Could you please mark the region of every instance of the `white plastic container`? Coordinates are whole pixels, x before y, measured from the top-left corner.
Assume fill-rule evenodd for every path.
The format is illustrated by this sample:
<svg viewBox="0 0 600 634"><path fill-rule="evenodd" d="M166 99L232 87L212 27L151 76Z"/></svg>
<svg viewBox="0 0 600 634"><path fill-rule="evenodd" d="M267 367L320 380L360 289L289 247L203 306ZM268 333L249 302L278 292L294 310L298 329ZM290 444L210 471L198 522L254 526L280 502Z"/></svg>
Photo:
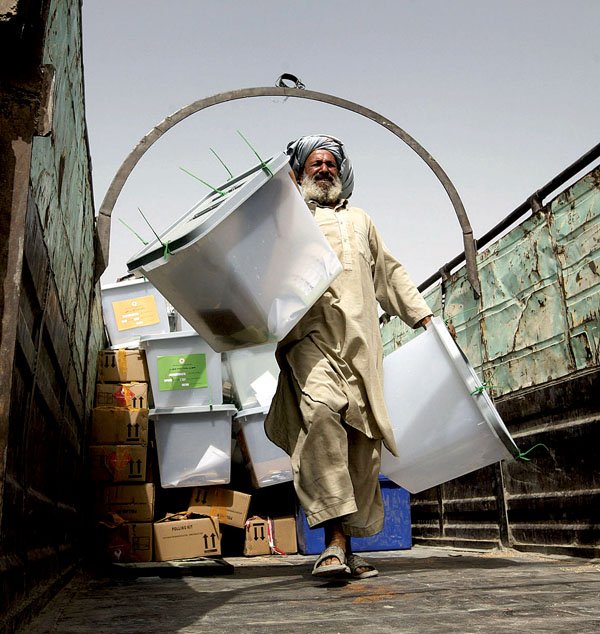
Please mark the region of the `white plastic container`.
<svg viewBox="0 0 600 634"><path fill-rule="evenodd" d="M191 331L142 336L139 345L145 352L155 408L163 408L223 404L221 363L221 354L216 352L196 333Z"/></svg>
<svg viewBox="0 0 600 634"><path fill-rule="evenodd" d="M519 455L519 451L485 390L476 374L453 340L440 318L436 317L424 332L386 357L384 361L384 393L400 457L396 458L383 449L381 473L412 493L416 493L504 459Z"/></svg>
<svg viewBox="0 0 600 634"><path fill-rule="evenodd" d="M253 408L238 413L234 420L234 430L243 455L251 471L253 485L258 488L265 487L293 480L292 468L290 458L284 451L269 440L264 429L264 421L269 408Z"/></svg>
<svg viewBox="0 0 600 634"><path fill-rule="evenodd" d="M137 279L101 287L101 296L104 322L106 326L111 345L117 347L126 344L136 345L140 335L160 333L168 333L170 329L166 300L149 281Z"/></svg>
<svg viewBox="0 0 600 634"><path fill-rule="evenodd" d="M279 368L275 356L276 344L265 344L265 345L239 349L226 352L225 357L228 375L232 385L234 399L238 405L239 409L244 410L252 408L269 406L275 391L279 372Z"/></svg>
<svg viewBox="0 0 600 634"><path fill-rule="evenodd" d="M212 407L191 407L150 410L150 417L154 422L161 487L166 488L174 488L215 485L229 483L231 470L231 441L232 417L236 411L235 405L219 405Z"/></svg>
<svg viewBox="0 0 600 634"><path fill-rule="evenodd" d="M220 351L277 341L286 335L342 271L342 266L314 219L291 177L287 154L281 154L267 162L268 170L258 166L246 173L229 181L205 198L162 234L161 242L155 241L128 261L129 271L148 277L182 316L215 350ZM168 245L169 253L166 258L164 245Z"/></svg>

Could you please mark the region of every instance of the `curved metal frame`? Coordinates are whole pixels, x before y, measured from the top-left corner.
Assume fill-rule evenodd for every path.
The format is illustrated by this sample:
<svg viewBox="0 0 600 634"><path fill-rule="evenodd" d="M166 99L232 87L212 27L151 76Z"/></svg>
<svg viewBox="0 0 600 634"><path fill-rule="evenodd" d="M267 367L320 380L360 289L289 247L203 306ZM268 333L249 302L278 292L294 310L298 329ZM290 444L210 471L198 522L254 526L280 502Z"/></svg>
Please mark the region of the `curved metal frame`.
<svg viewBox="0 0 600 634"><path fill-rule="evenodd" d="M372 110L350 101L324 93L302 89L302 83L296 80L296 87L287 87L280 77L278 86L247 88L222 93L198 100L182 108L162 121L140 140L123 162L113 179L101 205L97 221L96 274L97 279L107 266L110 235L110 224L112 211L127 179L145 152L171 128L189 116L209 107L230 101L256 97L286 97L308 99L325 103L348 110L374 121L394 134L406 144L429 166L448 194L462 230L468 279L477 298L481 295L476 262L476 247L471 226L462 202L455 188L447 175L434 158L412 137L392 121ZM281 77L288 79L294 76Z"/></svg>

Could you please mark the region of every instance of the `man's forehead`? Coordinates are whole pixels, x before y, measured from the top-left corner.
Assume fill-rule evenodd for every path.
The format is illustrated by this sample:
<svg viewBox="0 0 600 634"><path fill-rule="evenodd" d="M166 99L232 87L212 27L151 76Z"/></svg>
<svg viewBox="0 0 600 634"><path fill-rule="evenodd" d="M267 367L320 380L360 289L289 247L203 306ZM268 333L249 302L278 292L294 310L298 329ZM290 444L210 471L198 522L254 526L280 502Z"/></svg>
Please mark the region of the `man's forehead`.
<svg viewBox="0 0 600 634"><path fill-rule="evenodd" d="M330 151L322 149L317 149L312 152L308 155L306 162L315 161L315 160L320 161L333 161L337 166L337 162L334 155Z"/></svg>

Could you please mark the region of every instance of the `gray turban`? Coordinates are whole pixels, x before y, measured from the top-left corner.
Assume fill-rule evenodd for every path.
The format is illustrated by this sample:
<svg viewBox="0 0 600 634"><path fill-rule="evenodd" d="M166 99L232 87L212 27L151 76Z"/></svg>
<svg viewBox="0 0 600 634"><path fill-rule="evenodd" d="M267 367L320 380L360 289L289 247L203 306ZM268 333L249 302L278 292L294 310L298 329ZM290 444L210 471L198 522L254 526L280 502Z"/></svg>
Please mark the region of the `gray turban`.
<svg viewBox="0 0 600 634"><path fill-rule="evenodd" d="M316 150L325 150L330 152L336 160L342 185L342 191L341 196L344 198L349 198L353 192L354 178L353 171L351 163L345 152L343 143L334 137L327 135L309 135L289 143L287 147L287 153L290 157L290 164L297 178L299 178L303 170L306 161L311 153Z"/></svg>

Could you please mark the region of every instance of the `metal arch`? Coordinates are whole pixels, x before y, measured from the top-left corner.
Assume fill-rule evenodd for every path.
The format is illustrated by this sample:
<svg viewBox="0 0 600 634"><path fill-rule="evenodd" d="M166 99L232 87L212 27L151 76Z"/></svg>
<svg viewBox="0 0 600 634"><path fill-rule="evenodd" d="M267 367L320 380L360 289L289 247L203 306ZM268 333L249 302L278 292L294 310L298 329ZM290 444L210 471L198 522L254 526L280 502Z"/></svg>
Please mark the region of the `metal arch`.
<svg viewBox="0 0 600 634"><path fill-rule="evenodd" d="M434 158L412 137L392 121L372 110L350 101L324 93L303 89L298 81L295 87L287 87L280 79L277 87L260 87L240 89L217 94L191 103L163 120L141 139L123 162L112 181L101 205L97 222L96 267L96 280L105 269L108 261L111 215L117 200L129 176L145 152L171 128L191 115L209 107L227 102L246 98L261 97L291 97L318 101L346 109L374 121L394 134L406 144L429 166L448 194L462 230L468 279L477 298L481 295L476 262L476 247L470 222L458 193L447 175Z"/></svg>

